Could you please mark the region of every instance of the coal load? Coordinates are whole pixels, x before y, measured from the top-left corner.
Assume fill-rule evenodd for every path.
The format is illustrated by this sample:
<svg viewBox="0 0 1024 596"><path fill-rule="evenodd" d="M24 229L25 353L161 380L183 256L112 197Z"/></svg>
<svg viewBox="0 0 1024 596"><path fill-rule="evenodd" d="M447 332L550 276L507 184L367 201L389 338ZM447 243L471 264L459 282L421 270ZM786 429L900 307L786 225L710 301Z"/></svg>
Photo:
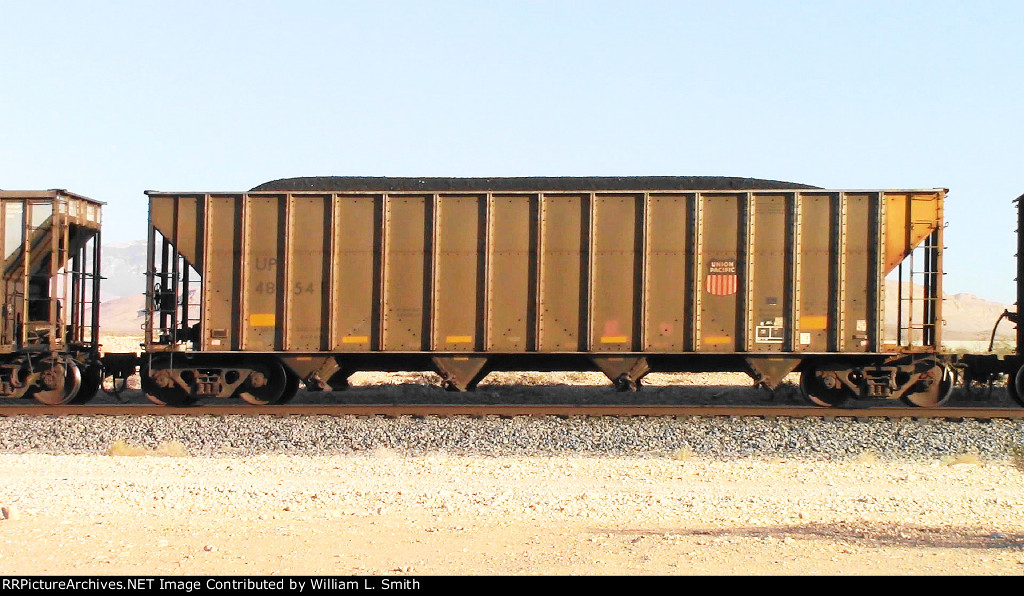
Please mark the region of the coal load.
<svg viewBox="0 0 1024 596"><path fill-rule="evenodd" d="M819 187L789 182L752 178L715 176L657 176L545 177L500 177L466 178L440 177L375 177L353 176L320 176L288 178L267 182L254 187L252 191L279 191L284 192L307 191L366 191L370 192L409 191L440 192L563 191L717 190L728 191L741 190L812 189Z"/></svg>

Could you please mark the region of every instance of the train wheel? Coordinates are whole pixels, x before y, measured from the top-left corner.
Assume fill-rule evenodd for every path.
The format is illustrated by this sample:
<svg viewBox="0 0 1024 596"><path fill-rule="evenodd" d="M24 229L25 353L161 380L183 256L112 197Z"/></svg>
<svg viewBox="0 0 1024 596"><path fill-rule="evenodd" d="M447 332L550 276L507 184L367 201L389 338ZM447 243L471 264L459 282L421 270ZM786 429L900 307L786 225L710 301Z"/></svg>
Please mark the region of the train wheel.
<svg viewBox="0 0 1024 596"><path fill-rule="evenodd" d="M82 374L82 385L76 397L74 397L71 403L78 404L82 404L86 403L95 397L102 385L103 375L102 367L98 364L86 367Z"/></svg>
<svg viewBox="0 0 1024 596"><path fill-rule="evenodd" d="M70 403L75 398L82 386L82 377L80 369L74 361L68 360L55 360L47 359L42 363L43 371L39 381L40 388L34 391L33 396L37 401L47 405L61 405Z"/></svg>
<svg viewBox="0 0 1024 596"><path fill-rule="evenodd" d="M804 396L813 404L823 407L831 407L843 404L851 397L849 390L840 382L835 374L812 367L801 372L800 386Z"/></svg>
<svg viewBox="0 0 1024 596"><path fill-rule="evenodd" d="M926 360L922 362L922 366L928 367L922 373L930 377L931 381L925 390L906 394L902 397L903 401L917 407L937 407L946 402L952 393L953 379L948 367L936 361Z"/></svg>
<svg viewBox="0 0 1024 596"><path fill-rule="evenodd" d="M300 381L298 377L286 368L287 382L285 390L280 399L274 404L284 404L290 402L296 395L299 388Z"/></svg>
<svg viewBox="0 0 1024 596"><path fill-rule="evenodd" d="M1007 381L1007 391L1013 401L1020 406L1024 406L1024 391L1021 390L1024 388L1024 367L1021 367L1016 374L1011 376Z"/></svg>
<svg viewBox="0 0 1024 596"><path fill-rule="evenodd" d="M250 366L253 371L240 388L238 395L247 402L254 405L265 405L283 403L293 398L298 386L298 379L289 373L280 361L270 358L252 362Z"/></svg>
<svg viewBox="0 0 1024 596"><path fill-rule="evenodd" d="M150 376L150 368L144 364L140 368L141 385L148 399L155 404L176 407L185 407L193 405L197 402L198 398L172 381L168 374L158 369L156 372L157 378Z"/></svg>

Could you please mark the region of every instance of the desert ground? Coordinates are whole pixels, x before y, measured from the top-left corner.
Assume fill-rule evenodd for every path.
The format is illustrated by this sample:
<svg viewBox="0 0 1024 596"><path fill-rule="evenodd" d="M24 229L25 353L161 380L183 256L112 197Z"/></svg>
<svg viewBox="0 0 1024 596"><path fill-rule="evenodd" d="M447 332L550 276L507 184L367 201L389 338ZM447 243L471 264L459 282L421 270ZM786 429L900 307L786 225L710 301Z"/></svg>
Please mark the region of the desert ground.
<svg viewBox="0 0 1024 596"><path fill-rule="evenodd" d="M544 456L479 457L438 454L411 457L381 450L363 455L323 456L191 457L174 449L134 450L123 446L107 455L0 454L3 479L0 495L7 519L0 520L0 574L205 575L709 575L1018 575L1024 571L1024 473L1007 462L883 462L868 457L844 462L746 460L718 461L682 455L661 458Z"/></svg>
<svg viewBox="0 0 1024 596"><path fill-rule="evenodd" d="M30 448L0 451L0 575L377 575L398 576L473 575L1020 575L1024 567L1024 464L1011 458L880 459L869 453L840 461L805 458L718 458L686 452L641 456L542 454L492 456L438 452L412 454L383 449L354 453L240 455L232 452L198 455L174 443L151 447L119 443L95 454L42 453Z"/></svg>

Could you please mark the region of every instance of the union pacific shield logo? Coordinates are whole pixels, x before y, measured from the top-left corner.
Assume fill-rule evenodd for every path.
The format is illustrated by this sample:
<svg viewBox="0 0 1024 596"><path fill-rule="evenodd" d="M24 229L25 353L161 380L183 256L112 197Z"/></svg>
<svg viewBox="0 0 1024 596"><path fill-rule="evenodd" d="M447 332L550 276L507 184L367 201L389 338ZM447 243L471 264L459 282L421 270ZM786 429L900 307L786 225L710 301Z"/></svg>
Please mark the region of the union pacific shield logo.
<svg viewBox="0 0 1024 596"><path fill-rule="evenodd" d="M735 260L712 260L709 264L709 270L706 278L705 289L709 294L723 296L735 294L738 288L738 283Z"/></svg>

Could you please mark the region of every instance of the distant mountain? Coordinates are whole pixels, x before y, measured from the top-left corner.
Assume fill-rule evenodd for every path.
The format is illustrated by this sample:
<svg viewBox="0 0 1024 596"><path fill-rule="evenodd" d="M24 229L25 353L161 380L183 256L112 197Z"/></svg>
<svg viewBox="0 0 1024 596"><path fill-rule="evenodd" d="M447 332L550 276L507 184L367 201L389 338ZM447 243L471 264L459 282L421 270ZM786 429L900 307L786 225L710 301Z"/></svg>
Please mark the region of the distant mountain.
<svg viewBox="0 0 1024 596"><path fill-rule="evenodd" d="M145 278L147 254L147 241L136 241L128 243L104 243L101 252L101 275L105 278L102 285L101 300L105 302L110 299L140 294L145 291Z"/></svg>
<svg viewBox="0 0 1024 596"><path fill-rule="evenodd" d="M105 336L141 336L144 322L145 296L141 292L133 295L119 297L101 302L100 315L101 333Z"/></svg>
<svg viewBox="0 0 1024 596"><path fill-rule="evenodd" d="M941 311L945 322L941 332L944 341L965 342L988 342L994 325L1005 309L1015 310L1014 305L1006 305L986 300L971 294L962 293L953 295L945 294ZM899 296L899 284L893 280L886 280L885 307L886 335L895 339ZM1007 341L1015 338L1015 328L1013 324L1005 320L1000 323L996 337L997 341ZM915 302L914 314L919 324L921 316L920 306L924 288L915 285L913 294ZM905 307L910 304L905 300L910 296L908 283L903 283Z"/></svg>

